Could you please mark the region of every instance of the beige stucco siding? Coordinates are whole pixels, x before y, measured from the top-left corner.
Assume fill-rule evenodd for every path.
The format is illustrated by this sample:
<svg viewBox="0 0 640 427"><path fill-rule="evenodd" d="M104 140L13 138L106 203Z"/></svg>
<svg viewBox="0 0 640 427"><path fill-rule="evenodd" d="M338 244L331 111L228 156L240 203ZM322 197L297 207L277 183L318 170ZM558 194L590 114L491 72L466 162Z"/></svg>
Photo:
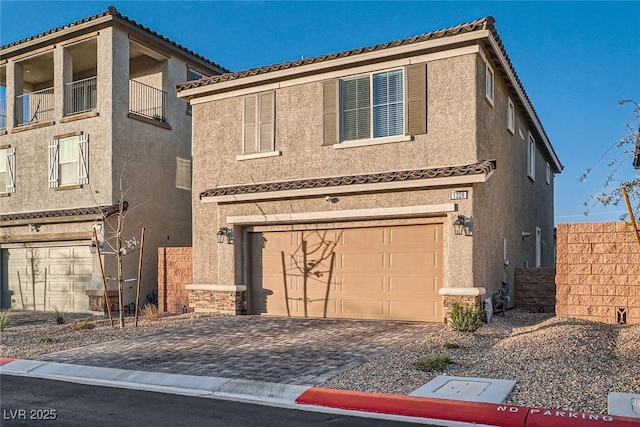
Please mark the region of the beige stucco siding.
<svg viewBox="0 0 640 427"><path fill-rule="evenodd" d="M476 63L477 81L476 95L477 99L478 158L493 158L497 160L497 169L491 179L490 185L477 187L474 203L474 266L478 280L484 278L483 286L490 292L495 292L504 278L504 272L502 254L505 247L502 239L506 239L506 255L511 264L506 270L506 280L513 284L513 268L526 265L535 267L535 228L540 227L543 233L543 240L546 244L543 248L542 267L554 265L553 214L553 176L548 186L545 181L545 162L538 147L536 154L536 178L533 182L527 175L527 158L529 126L521 110L515 105L516 119L515 133L511 133L507 128L508 97L515 101L502 80L496 77L493 106L485 97L485 60L479 55ZM531 232L531 237L523 238L521 232Z"/></svg>

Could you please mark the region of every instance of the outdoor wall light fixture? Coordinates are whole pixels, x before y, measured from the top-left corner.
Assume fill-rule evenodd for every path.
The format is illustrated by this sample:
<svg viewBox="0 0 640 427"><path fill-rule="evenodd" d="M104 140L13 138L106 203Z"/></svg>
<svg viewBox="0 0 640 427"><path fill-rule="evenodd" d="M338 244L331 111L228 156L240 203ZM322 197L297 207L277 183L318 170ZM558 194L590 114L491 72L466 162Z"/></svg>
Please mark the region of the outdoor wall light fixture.
<svg viewBox="0 0 640 427"><path fill-rule="evenodd" d="M463 215L458 215L453 223L455 235L462 235L463 233L467 236L473 236L473 221L472 217L467 217Z"/></svg>
<svg viewBox="0 0 640 427"><path fill-rule="evenodd" d="M234 235L233 230L227 227L221 227L217 233L217 241L219 244L224 242L226 237L226 242L229 244L233 244L234 240Z"/></svg>

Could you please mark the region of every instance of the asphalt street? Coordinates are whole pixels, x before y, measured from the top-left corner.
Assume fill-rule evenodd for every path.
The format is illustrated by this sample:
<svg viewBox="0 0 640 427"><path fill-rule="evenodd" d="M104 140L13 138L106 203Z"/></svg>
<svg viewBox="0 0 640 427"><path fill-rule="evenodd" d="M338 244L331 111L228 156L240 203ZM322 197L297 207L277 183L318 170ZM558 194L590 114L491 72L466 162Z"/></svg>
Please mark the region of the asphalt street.
<svg viewBox="0 0 640 427"><path fill-rule="evenodd" d="M358 427L392 427L407 426L416 424L382 419L365 418L328 413L306 411L232 401L197 397L189 397L169 394L87 385L41 379L4 375L0 375L0 426L68 426L72 427L128 425L157 427L162 426L212 426L216 427L259 426L287 426L298 427L304 425Z"/></svg>

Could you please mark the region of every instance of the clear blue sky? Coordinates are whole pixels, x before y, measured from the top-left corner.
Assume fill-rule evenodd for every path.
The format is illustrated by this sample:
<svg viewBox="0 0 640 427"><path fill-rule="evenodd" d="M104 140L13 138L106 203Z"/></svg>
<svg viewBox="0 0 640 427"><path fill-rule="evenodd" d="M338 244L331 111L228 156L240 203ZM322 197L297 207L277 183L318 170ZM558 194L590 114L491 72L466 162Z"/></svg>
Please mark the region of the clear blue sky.
<svg viewBox="0 0 640 427"><path fill-rule="evenodd" d="M0 0L0 44L6 44L102 12L112 4L124 15L234 71L380 43L450 26L489 15L496 17L496 26L519 75L565 168L556 178L555 199L556 223L615 221L625 210L623 206L606 208L597 206L585 217L583 204L591 195L599 192L609 170L603 163L584 184L577 181L580 175L595 163L605 150L625 134L624 125L632 116L630 107L618 108L618 101L629 98L640 102L640 2L264 2L80 1L73 2ZM627 176L637 175L629 161Z"/></svg>

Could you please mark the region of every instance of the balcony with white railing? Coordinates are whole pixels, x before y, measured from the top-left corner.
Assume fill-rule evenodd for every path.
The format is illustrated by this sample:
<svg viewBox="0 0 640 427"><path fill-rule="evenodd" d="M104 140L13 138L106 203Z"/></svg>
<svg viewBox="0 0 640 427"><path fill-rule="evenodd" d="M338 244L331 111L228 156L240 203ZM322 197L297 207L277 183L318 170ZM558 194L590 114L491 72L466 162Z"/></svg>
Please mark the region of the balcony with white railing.
<svg viewBox="0 0 640 427"><path fill-rule="evenodd" d="M132 79L130 80L129 95L129 111L133 114L161 122L167 122L166 110L167 100L167 93L164 91Z"/></svg>
<svg viewBox="0 0 640 427"><path fill-rule="evenodd" d="M54 120L54 87L44 89L16 96L16 111L23 114L18 113L16 119L16 126L22 126Z"/></svg>
<svg viewBox="0 0 640 427"><path fill-rule="evenodd" d="M0 102L0 130L5 130L6 128L6 99L1 99Z"/></svg>
<svg viewBox="0 0 640 427"><path fill-rule="evenodd" d="M97 77L95 76L65 84L64 103L64 115L66 116L88 112L96 110L97 106Z"/></svg>

